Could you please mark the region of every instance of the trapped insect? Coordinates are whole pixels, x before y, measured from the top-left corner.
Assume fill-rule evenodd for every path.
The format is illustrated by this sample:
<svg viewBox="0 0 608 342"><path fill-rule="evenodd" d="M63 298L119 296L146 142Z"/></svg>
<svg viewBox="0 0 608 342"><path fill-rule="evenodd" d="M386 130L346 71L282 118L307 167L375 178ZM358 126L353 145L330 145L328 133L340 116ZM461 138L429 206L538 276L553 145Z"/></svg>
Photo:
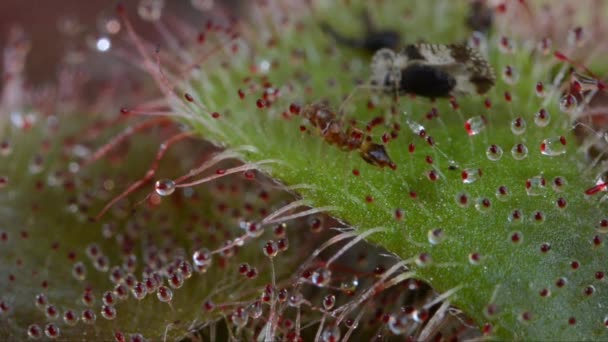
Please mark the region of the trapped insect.
<svg viewBox="0 0 608 342"><path fill-rule="evenodd" d="M307 118L312 125L317 128L325 141L331 145L335 145L343 151L349 151L358 150L360 155L363 160L370 164L381 168L388 167L392 169L396 168L395 163L391 160L386 151L384 145L372 142L371 137L365 135L363 131L350 125L344 128L344 123L338 118L336 114L325 105L321 104L313 104L304 107L302 111L303 116Z"/></svg>
<svg viewBox="0 0 608 342"><path fill-rule="evenodd" d="M411 94L431 98L449 97L458 95L479 94L485 94L494 86L496 78L494 71L485 58L476 50L464 44L448 44L450 45L421 43L406 46L402 51L396 52L390 49L380 49L373 57L371 64L372 75L371 84L376 87L380 87L386 93L397 95Z"/></svg>

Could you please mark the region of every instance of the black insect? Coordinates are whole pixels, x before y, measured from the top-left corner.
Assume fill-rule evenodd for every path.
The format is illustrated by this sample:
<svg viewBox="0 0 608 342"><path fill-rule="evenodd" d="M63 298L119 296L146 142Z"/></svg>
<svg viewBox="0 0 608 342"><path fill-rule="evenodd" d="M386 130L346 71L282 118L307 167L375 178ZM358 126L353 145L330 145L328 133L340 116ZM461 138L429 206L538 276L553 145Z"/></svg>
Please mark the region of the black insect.
<svg viewBox="0 0 608 342"><path fill-rule="evenodd" d="M335 40L339 44L353 48L363 50L372 54L381 49L386 48L395 49L400 47L401 37L398 31L387 29L377 29L367 11L363 11L361 18L365 31L362 37L356 38L346 36L336 31L329 23L325 22L320 23L321 29Z"/></svg>
<svg viewBox="0 0 608 342"><path fill-rule="evenodd" d="M480 55L478 51L464 44L449 44L449 45L421 43L407 46L400 52L396 52L390 49L381 49L374 55L371 65L372 72L371 81L372 85L381 88L384 92L396 95L413 94L419 96L433 98L449 97L457 95L474 94L485 94L494 86L496 77L494 71L485 58Z"/></svg>

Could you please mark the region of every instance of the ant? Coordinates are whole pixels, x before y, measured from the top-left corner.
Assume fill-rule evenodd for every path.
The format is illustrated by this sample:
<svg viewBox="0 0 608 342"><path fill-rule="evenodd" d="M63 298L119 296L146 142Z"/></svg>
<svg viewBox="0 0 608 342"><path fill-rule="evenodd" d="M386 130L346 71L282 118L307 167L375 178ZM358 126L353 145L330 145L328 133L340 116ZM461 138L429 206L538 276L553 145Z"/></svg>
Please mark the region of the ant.
<svg viewBox="0 0 608 342"><path fill-rule="evenodd" d="M303 116L307 118L311 124L319 130L322 137L328 143L335 146L344 151L349 151L358 150L361 158L369 164L383 168L387 166L392 169L396 169L396 164L391 160L386 151L384 145L372 142L371 137L365 135L363 131L355 127L349 126L344 129L343 124L337 117L336 113L334 112L326 105L320 103L305 106L302 110Z"/></svg>

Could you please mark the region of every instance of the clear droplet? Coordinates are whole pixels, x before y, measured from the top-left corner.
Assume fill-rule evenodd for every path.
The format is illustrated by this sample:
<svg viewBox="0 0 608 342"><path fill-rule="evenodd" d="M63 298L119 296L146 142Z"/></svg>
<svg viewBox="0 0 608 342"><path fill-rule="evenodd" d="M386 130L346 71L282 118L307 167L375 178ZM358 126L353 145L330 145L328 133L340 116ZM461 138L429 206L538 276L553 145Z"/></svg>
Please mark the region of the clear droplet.
<svg viewBox="0 0 608 342"><path fill-rule="evenodd" d="M319 287L323 287L329 284L329 283L331 279L331 272L329 269L325 268L320 268L316 270L315 270L311 276L311 280L313 284Z"/></svg>
<svg viewBox="0 0 608 342"><path fill-rule="evenodd" d="M247 310L241 307L238 307L233 313L231 316L232 321L236 326L241 328L245 326L247 323L249 316Z"/></svg>
<svg viewBox="0 0 608 342"><path fill-rule="evenodd" d="M61 334L60 328L56 325L52 323L48 323L45 327L45 334L48 338L53 339L54 339L58 338Z"/></svg>
<svg viewBox="0 0 608 342"><path fill-rule="evenodd" d="M515 209L509 214L508 221L512 223L518 223L522 222L523 218L523 214L521 210L517 209Z"/></svg>
<svg viewBox="0 0 608 342"><path fill-rule="evenodd" d="M163 196L168 196L172 194L175 191L176 185L174 181L169 179L165 179L161 180L158 180L155 184L155 191L158 195Z"/></svg>
<svg viewBox="0 0 608 342"><path fill-rule="evenodd" d="M463 183L465 184L469 184L473 183L479 179L481 177L482 173L480 169L464 169L461 173L461 178Z"/></svg>
<svg viewBox="0 0 608 342"><path fill-rule="evenodd" d="M584 31L582 27L578 26L574 28L573 28L568 31L567 38L568 46L580 48L583 45L585 36L584 35Z"/></svg>
<svg viewBox="0 0 608 342"><path fill-rule="evenodd" d="M82 281L86 278L86 270L85 265L81 262L76 262L73 266L72 271L72 275L73 275L75 279Z"/></svg>
<svg viewBox="0 0 608 342"><path fill-rule="evenodd" d="M525 185L527 194L530 196L537 196L542 195L545 193L546 189L546 181L543 176L539 175L540 176L535 176L527 180Z"/></svg>
<svg viewBox="0 0 608 342"><path fill-rule="evenodd" d="M491 201L487 198L479 198L476 200L475 207L479 212L484 213L489 212L491 208Z"/></svg>
<svg viewBox="0 0 608 342"><path fill-rule="evenodd" d="M414 134L419 135L423 135L425 131L425 127L417 122L416 122L409 119L406 119L406 122L408 126Z"/></svg>
<svg viewBox="0 0 608 342"><path fill-rule="evenodd" d="M511 153L514 159L518 160L522 160L526 158L528 155L528 149L525 145L520 143L521 144L517 144L511 149Z"/></svg>
<svg viewBox="0 0 608 342"><path fill-rule="evenodd" d="M39 339L42 337L43 333L42 329L39 325L35 324L31 324L28 328L27 333L29 338L32 339Z"/></svg>
<svg viewBox="0 0 608 342"><path fill-rule="evenodd" d="M549 38L544 38L540 41L539 42L537 48L543 55L547 55L551 52L552 46L552 40Z"/></svg>
<svg viewBox="0 0 608 342"><path fill-rule="evenodd" d="M96 320L97 316L96 316L95 312L90 309L86 309L82 311L81 316L81 321L86 324L94 324Z"/></svg>
<svg viewBox="0 0 608 342"><path fill-rule="evenodd" d="M73 326L76 325L79 319L75 312L71 310L67 310L64 312L63 319L64 323L69 326Z"/></svg>
<svg viewBox="0 0 608 342"><path fill-rule="evenodd" d="M428 240L432 245L436 245L440 243L445 240L445 234L443 230L439 228L437 228L428 231L427 236Z"/></svg>
<svg viewBox="0 0 608 342"><path fill-rule="evenodd" d="M255 302L251 304L248 308L248 312L250 316L254 319L260 318L263 313L263 310L262 303L260 300L256 300Z"/></svg>
<svg viewBox="0 0 608 342"><path fill-rule="evenodd" d="M161 285L157 290L157 297L159 301L164 302L166 303L171 301L172 299L173 293L171 289L163 285Z"/></svg>
<svg viewBox="0 0 608 342"><path fill-rule="evenodd" d="M526 123L524 119L520 117L514 119L511 123L511 131L516 135L520 135L524 133L526 129Z"/></svg>
<svg viewBox="0 0 608 342"><path fill-rule="evenodd" d="M409 322L410 320L406 313L401 313L397 315L391 315L389 319L388 325L389 329L393 334L398 335L404 334L409 326Z"/></svg>
<svg viewBox="0 0 608 342"><path fill-rule="evenodd" d="M108 305L103 305L101 311L101 313L102 317L108 320L113 320L115 317L116 319L116 308L115 310L114 306Z"/></svg>
<svg viewBox="0 0 608 342"><path fill-rule="evenodd" d="M515 50L515 46L513 41L509 38L505 36L501 36L503 37L500 37L498 46L500 51L501 52L505 54L509 54L513 52Z"/></svg>
<svg viewBox="0 0 608 342"><path fill-rule="evenodd" d="M208 268L212 261L212 256L210 252L207 248L202 248L198 250L193 254L193 261L195 265L195 266Z"/></svg>
<svg viewBox="0 0 608 342"><path fill-rule="evenodd" d="M323 300L323 306L326 311L328 311L332 309L335 304L335 299L336 301L335 295L331 294L329 294L325 296Z"/></svg>
<svg viewBox="0 0 608 342"><path fill-rule="evenodd" d="M545 127L550 123L551 117L548 111L543 108L542 107L535 115L534 120L535 124L539 127Z"/></svg>
<svg viewBox="0 0 608 342"><path fill-rule="evenodd" d="M503 154L503 151L501 147L497 145L493 144L487 147L486 154L487 158L492 161L496 161L500 160Z"/></svg>
<svg viewBox="0 0 608 342"><path fill-rule="evenodd" d="M563 177L562 176L558 176L554 178L552 183L552 187L555 192L562 192L567 185L568 184L567 180Z"/></svg>
<svg viewBox="0 0 608 342"><path fill-rule="evenodd" d="M566 138L563 136L556 137L544 139L541 143L540 148L542 154L546 156L557 156L562 155L566 153Z"/></svg>
<svg viewBox="0 0 608 342"><path fill-rule="evenodd" d="M571 94L565 94L560 100L559 107L560 105L560 110L565 113L571 113L577 106L578 102L575 96Z"/></svg>
<svg viewBox="0 0 608 342"><path fill-rule="evenodd" d="M339 341L340 339L341 334L340 330L337 326L332 324L324 329L321 335L321 338L323 342L332 342Z"/></svg>
<svg viewBox="0 0 608 342"><path fill-rule="evenodd" d="M143 20L150 21L156 21L160 19L163 10L164 4L164 0L140 0L138 7L138 14Z"/></svg>
<svg viewBox="0 0 608 342"><path fill-rule="evenodd" d="M10 155L12 151L12 147L9 141L8 140L4 140L0 142L0 156L6 157L6 156Z"/></svg>
<svg viewBox="0 0 608 342"><path fill-rule="evenodd" d="M8 177L6 176L0 176L0 189L1 189L7 186L8 184Z"/></svg>
<svg viewBox="0 0 608 342"><path fill-rule="evenodd" d="M131 291L132 291L133 297L138 300L140 300L144 299L147 293L147 289L144 283L138 281L135 284Z"/></svg>
<svg viewBox="0 0 608 342"><path fill-rule="evenodd" d="M468 135L471 136L479 134L486 126L486 120L484 116L476 116L468 119L466 121L464 125L465 129L466 130Z"/></svg>
<svg viewBox="0 0 608 342"><path fill-rule="evenodd" d="M519 74L518 71L514 68L508 65L503 69L502 79L503 77L504 82L510 85L516 84L519 78Z"/></svg>
<svg viewBox="0 0 608 342"><path fill-rule="evenodd" d="M501 201L505 201L509 199L511 194L510 193L509 189L505 186L499 186L496 192L496 197Z"/></svg>
<svg viewBox="0 0 608 342"><path fill-rule="evenodd" d="M535 93L537 97L542 98L545 96L545 88L543 83L541 82L537 82L537 83L535 86Z"/></svg>
<svg viewBox="0 0 608 342"><path fill-rule="evenodd" d="M101 272L107 272L109 269L109 261L108 257L104 255L101 255L96 258L95 257L94 265L95 269Z"/></svg>

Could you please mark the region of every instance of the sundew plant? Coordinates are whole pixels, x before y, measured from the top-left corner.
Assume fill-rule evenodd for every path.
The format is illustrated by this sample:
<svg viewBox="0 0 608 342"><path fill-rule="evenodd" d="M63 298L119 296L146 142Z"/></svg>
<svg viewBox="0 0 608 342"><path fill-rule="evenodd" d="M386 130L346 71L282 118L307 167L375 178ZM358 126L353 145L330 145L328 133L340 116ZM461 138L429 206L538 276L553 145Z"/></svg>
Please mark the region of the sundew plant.
<svg viewBox="0 0 608 342"><path fill-rule="evenodd" d="M52 84L30 84L25 68L30 48L26 23L6 33L0 118L0 333L2 340L218 341L475 340L608 340L608 252L605 241L608 225L606 152L608 147L605 42L607 7L603 1L459 1L265 0L238 2L142 0L109 8L93 23L79 24L64 18L61 27L74 44L57 68L57 80Z"/></svg>

